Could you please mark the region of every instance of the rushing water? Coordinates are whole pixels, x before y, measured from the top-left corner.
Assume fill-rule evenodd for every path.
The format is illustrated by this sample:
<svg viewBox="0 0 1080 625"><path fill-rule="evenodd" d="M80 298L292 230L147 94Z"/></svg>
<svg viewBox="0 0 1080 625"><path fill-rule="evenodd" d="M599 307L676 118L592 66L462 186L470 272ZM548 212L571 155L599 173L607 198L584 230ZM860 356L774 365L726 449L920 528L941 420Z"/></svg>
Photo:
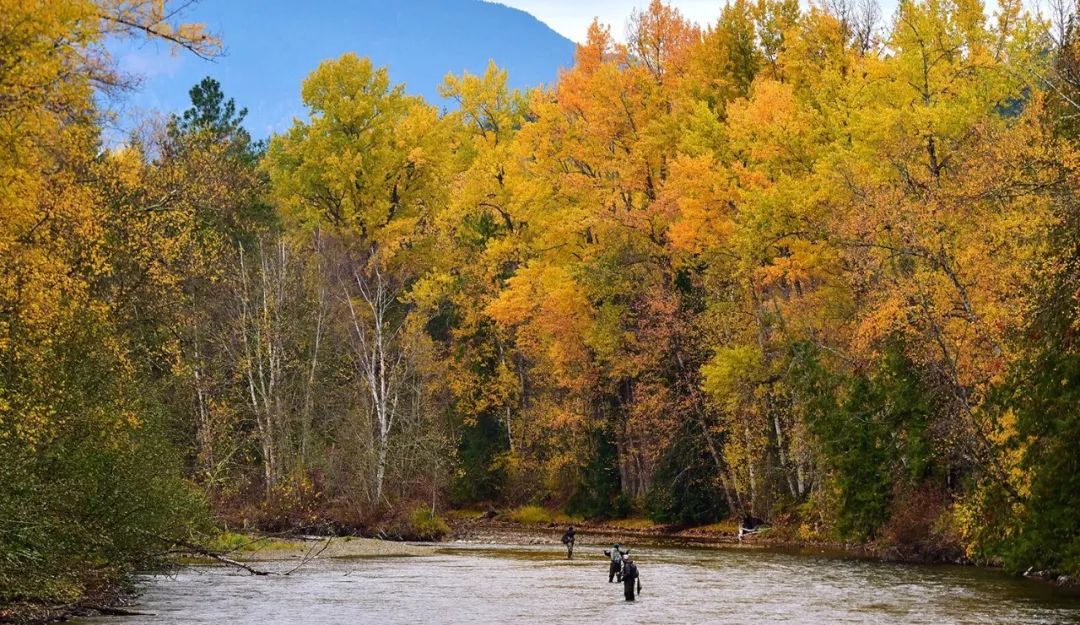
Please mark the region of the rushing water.
<svg viewBox="0 0 1080 625"><path fill-rule="evenodd" d="M172 576L147 578L138 609L155 615L84 619L82 625L184 624L241 625L483 624L550 625L577 623L690 624L850 623L1001 624L1080 624L1080 597L1040 582L1013 578L999 572L952 566L916 566L740 549L635 547L644 592L634 604L623 601L621 584L607 584L607 563L599 548L579 545L574 561L562 559L560 546L452 546L436 550L429 556L333 559L313 562L288 576L256 577L220 567L193 567ZM266 563L263 568L289 569L293 563Z"/></svg>

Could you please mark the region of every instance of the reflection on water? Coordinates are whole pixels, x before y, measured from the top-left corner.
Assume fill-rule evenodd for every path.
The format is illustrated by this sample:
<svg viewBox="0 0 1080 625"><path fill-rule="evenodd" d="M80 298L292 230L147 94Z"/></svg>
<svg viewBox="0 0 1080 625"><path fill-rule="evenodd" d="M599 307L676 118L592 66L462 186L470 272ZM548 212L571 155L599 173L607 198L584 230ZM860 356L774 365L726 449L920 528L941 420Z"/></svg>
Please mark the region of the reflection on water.
<svg viewBox="0 0 1080 625"><path fill-rule="evenodd" d="M80 624L153 625L415 624L420 623L460 624L511 623L515 625L628 622L642 624L892 623L961 624L1080 624L1080 597L1041 583L1009 577L999 572L960 567L923 567L735 549L635 548L644 594L634 604L623 602L621 584L606 584L607 562L599 548L579 545L574 562L561 559L562 546L486 547L453 546L419 557L336 559L314 562L289 576L256 577L217 567L193 567L173 576L147 579L139 608L156 616L85 619ZM290 569L292 562L264 566Z"/></svg>

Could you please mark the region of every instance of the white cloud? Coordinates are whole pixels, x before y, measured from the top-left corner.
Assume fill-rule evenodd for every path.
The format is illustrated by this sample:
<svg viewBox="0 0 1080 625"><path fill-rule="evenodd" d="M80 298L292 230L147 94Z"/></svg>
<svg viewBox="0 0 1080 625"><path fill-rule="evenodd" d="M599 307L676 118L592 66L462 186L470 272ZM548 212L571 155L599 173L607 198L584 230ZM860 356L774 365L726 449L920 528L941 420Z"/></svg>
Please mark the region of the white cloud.
<svg viewBox="0 0 1080 625"><path fill-rule="evenodd" d="M185 56L175 53L158 45L145 45L140 47L131 47L120 51L118 55L114 49L113 54L118 56L118 66L122 72L147 78L175 75L185 60Z"/></svg>
<svg viewBox="0 0 1080 625"><path fill-rule="evenodd" d="M620 40L625 38L626 23L634 10L647 6L649 0L494 0L503 4L529 12L558 32L576 42L584 41L590 23L596 17L603 23L611 26L613 35ZM703 26L710 25L716 21L724 4L724 0L669 0L668 4L674 6L687 18Z"/></svg>

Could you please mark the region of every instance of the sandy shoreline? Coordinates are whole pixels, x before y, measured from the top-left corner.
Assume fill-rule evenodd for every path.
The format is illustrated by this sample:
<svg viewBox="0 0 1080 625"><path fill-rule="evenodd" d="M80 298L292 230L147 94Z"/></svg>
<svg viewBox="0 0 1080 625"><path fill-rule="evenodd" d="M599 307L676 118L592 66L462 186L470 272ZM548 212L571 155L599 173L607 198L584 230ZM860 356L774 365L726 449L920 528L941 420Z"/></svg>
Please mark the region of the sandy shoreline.
<svg viewBox="0 0 1080 625"><path fill-rule="evenodd" d="M291 560L363 557L403 557L429 555L438 547L437 543L426 544L399 542L369 538L347 536L343 537L308 537L297 539L268 538L261 540L257 537L253 537L253 542L241 550L224 554L236 560L246 562L267 562Z"/></svg>

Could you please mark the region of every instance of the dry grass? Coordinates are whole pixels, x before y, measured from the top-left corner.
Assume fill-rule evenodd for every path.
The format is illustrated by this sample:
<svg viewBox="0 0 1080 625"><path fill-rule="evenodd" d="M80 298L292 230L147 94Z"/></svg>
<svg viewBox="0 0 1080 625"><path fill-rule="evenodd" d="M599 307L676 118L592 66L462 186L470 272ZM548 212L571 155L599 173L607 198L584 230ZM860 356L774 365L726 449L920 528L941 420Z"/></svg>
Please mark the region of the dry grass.
<svg viewBox="0 0 1080 625"><path fill-rule="evenodd" d="M606 526L620 529L640 531L646 531L661 528L662 526L646 518L631 518L614 520L603 523Z"/></svg>
<svg viewBox="0 0 1080 625"><path fill-rule="evenodd" d="M453 520L471 520L483 516L484 512L477 509L467 509L454 509L446 510L445 513L446 518Z"/></svg>
<svg viewBox="0 0 1080 625"><path fill-rule="evenodd" d="M689 528L689 530L695 533L712 534L737 534L739 527L739 521L734 519L730 519L711 524Z"/></svg>
<svg viewBox="0 0 1080 625"><path fill-rule="evenodd" d="M527 524L542 524L553 523L555 520L553 514L548 510L540 506L531 505L519 507L508 514L508 519L516 523Z"/></svg>
<svg viewBox="0 0 1080 625"><path fill-rule="evenodd" d="M560 511L553 511L541 506L530 505L517 508L508 513L505 518L511 522L523 524L556 524L563 525L580 524L584 522L583 518L578 516L570 515Z"/></svg>

